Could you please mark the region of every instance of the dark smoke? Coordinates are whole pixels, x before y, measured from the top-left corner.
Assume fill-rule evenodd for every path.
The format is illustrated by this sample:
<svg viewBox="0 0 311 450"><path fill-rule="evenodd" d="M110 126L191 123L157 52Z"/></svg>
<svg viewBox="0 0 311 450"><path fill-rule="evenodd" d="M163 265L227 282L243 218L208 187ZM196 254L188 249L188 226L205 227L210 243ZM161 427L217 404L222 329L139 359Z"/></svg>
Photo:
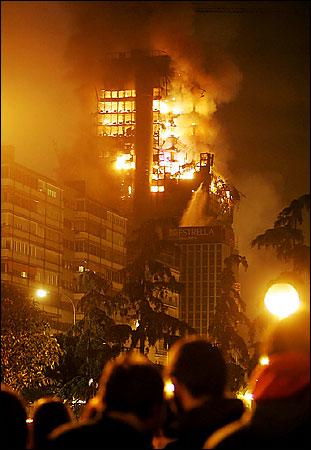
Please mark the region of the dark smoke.
<svg viewBox="0 0 311 450"><path fill-rule="evenodd" d="M107 147L99 149L100 143L84 145L83 135L90 130L90 111L96 112L96 102L95 91L113 82L123 88L133 87L133 82L126 70L117 69L106 57L107 53L126 52L137 49L146 50L159 50L167 53L172 59L173 74L171 81L173 86L175 76L196 100L203 91L207 93L209 101L215 103L215 111L220 103L231 101L237 93L241 79L241 73L230 57L227 51L231 36L235 36L236 20L214 23L214 16L206 25L207 29L203 29L192 2L71 2L64 5L65 10L73 17L74 31L70 37L65 54L68 69L67 76L76 86L80 101L80 117L84 117L77 128L77 140L66 152L65 163L69 166L71 157L76 176L79 171L76 155L80 153L81 177L89 164L89 171L94 173L91 178L97 185L100 178L96 161L98 153L105 152L113 156L113 149ZM224 135L218 133L219 125L212 118L213 112L199 117L197 144L200 151L206 151L207 145L218 151L217 160L220 167L226 167L226 152L221 149L217 142L224 143ZM103 169L109 170L109 162ZM224 40L224 30L226 30L226 37Z"/></svg>

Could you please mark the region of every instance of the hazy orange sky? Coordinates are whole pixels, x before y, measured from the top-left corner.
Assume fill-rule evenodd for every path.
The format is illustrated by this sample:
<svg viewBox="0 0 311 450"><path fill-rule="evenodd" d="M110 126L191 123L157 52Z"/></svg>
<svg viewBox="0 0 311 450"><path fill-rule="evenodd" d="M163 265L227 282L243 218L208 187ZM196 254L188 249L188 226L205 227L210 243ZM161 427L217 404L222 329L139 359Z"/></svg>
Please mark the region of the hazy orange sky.
<svg viewBox="0 0 311 450"><path fill-rule="evenodd" d="M215 115L220 131L216 161L225 164L228 172L224 174L245 195L236 214L235 228L241 254L246 254L250 264L243 289L247 297L262 295L262 287L271 273L279 271L270 256L249 248L249 241L266 228L272 226L278 212L294 198L309 191L309 9L308 2L142 2L27 2L1 1L1 96L2 124L1 143L15 146L17 161L52 177L56 166L55 148L59 152L73 144L87 123L91 132L92 115L96 110L95 88L98 82L95 68L104 52L122 49L129 42L136 46L144 42L165 46L186 59L198 50L201 60L197 70L205 70L214 87L218 82L221 95L228 93L228 100L220 102ZM157 6L154 16L147 15L149 6Z"/></svg>

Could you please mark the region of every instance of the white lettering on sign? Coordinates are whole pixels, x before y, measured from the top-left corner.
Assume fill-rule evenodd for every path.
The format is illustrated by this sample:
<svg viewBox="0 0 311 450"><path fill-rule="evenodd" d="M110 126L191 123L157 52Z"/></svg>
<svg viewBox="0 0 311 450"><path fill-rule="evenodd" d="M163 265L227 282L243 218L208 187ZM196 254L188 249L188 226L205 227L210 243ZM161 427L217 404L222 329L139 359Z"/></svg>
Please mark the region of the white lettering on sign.
<svg viewBox="0 0 311 450"><path fill-rule="evenodd" d="M208 236L213 237L215 234L215 232L220 232L220 230L218 226L216 230L215 227L187 227L189 228L183 227L185 228L179 228L179 236L180 238L184 238L202 236Z"/></svg>

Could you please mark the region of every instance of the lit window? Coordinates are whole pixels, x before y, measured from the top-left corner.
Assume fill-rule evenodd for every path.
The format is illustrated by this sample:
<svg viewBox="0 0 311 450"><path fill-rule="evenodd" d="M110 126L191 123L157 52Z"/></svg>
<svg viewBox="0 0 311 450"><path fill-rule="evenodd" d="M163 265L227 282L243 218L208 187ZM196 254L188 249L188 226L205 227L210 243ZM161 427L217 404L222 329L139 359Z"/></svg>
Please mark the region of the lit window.
<svg viewBox="0 0 311 450"><path fill-rule="evenodd" d="M51 198L56 198L56 191L52 190L53 189L48 188L47 191L48 196L53 197Z"/></svg>
<svg viewBox="0 0 311 450"><path fill-rule="evenodd" d="M23 278L27 278L27 272L22 271L21 273L21 277Z"/></svg>

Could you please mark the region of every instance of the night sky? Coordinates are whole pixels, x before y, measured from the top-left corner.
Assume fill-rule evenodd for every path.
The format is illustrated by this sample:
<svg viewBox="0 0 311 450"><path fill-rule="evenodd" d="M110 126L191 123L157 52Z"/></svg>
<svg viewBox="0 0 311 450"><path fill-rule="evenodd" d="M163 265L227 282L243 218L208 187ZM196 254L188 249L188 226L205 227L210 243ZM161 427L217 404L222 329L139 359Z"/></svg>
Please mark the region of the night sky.
<svg viewBox="0 0 311 450"><path fill-rule="evenodd" d="M203 86L210 90L218 109L211 119L217 132L217 137L213 143L217 160L224 174L243 194L241 203L236 215L235 230L240 252L248 258L250 268L246 274L241 274L242 293L251 311L255 309L267 282L280 271L271 253L251 250L249 244L250 240L273 224L278 212L293 199L309 191L309 7L307 2L48 2L5 2L1 2L2 94L1 98L2 118L2 144L15 146L17 161L52 177L56 166L56 153L75 146L80 134L91 130L91 118L96 109L94 89L100 82L100 60L105 51L120 51L127 45L129 49L144 45L167 51L187 64Z"/></svg>

